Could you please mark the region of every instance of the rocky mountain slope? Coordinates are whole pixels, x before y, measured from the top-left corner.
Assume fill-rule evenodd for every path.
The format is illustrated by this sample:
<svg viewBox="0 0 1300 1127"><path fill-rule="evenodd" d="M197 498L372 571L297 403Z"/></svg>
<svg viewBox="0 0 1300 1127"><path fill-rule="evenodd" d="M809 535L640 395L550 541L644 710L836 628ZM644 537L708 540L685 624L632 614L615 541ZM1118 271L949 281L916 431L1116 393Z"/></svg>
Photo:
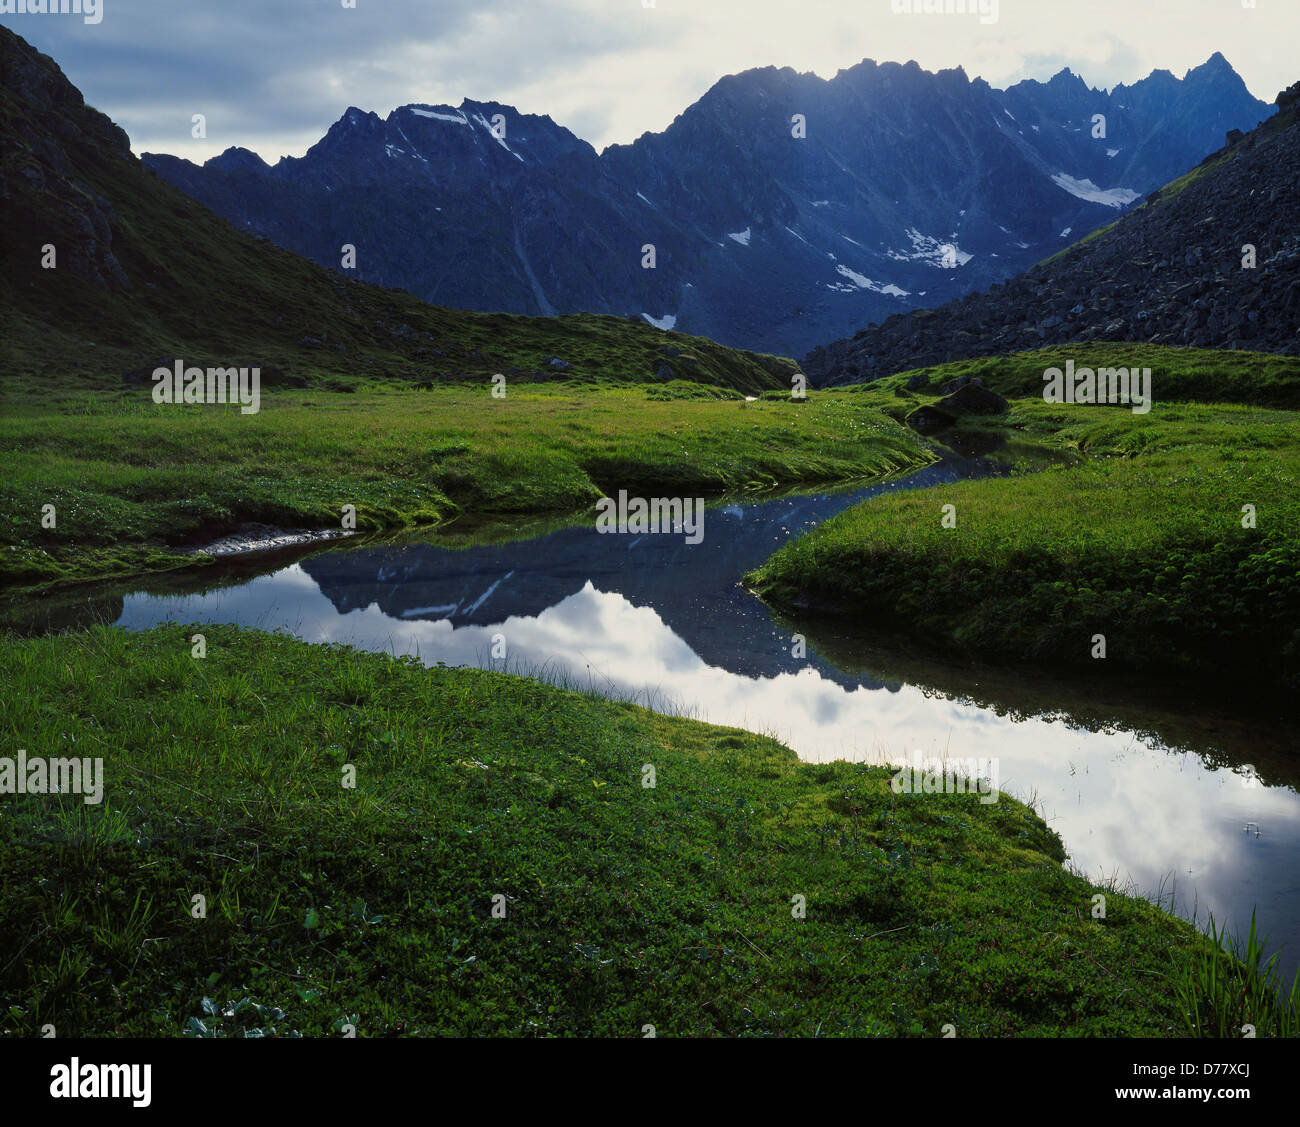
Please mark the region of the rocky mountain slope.
<svg viewBox="0 0 1300 1127"><path fill-rule="evenodd" d="M200 166L169 156L145 154L149 167L236 224L334 269L341 266L344 245L356 247L356 276L453 307L542 314L586 311L629 315L740 346L794 355L899 311L933 306L1014 275L1120 212L1221 145L1227 129L1250 129L1269 112L1218 54L1180 80L1164 70L1106 94L1065 69L1047 83L1024 81L1002 92L958 69L931 74L916 65L866 61L826 79L769 67L724 78L662 132L599 153L555 122L494 103L400 107L385 118L351 107L308 154L269 166L248 150L232 149ZM645 269L646 246L655 247L655 268Z"/></svg>
<svg viewBox="0 0 1300 1127"><path fill-rule="evenodd" d="M1277 97L1281 112L1244 136L1238 135L1186 175L1168 184L1110 227L1083 240L1010 281L934 309L892 317L849 338L813 350L803 361L811 379L823 385L857 382L951 360L1003 354L1053 344L1122 341L1300 354L1300 120L1299 83Z"/></svg>
<svg viewBox="0 0 1300 1127"><path fill-rule="evenodd" d="M418 383L485 378L498 372L515 379L695 380L750 391L789 386L793 362L728 349L714 342L656 330L643 322L609 317L532 318L462 312L426 305L405 293L376 287L335 274L231 225L145 169L131 153L126 133L88 105L54 62L8 29L0 26L0 193L7 229L0 250L0 376L18 380L76 373L96 381L146 382L154 367L175 362L262 367L262 382L348 387L368 378Z"/></svg>

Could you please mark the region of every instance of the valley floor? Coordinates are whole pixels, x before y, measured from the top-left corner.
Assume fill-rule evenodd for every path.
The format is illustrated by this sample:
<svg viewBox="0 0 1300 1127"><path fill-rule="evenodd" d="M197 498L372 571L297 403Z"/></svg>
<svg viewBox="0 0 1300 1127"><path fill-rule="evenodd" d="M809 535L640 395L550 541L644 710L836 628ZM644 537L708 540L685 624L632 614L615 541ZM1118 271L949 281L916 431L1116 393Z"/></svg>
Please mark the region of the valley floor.
<svg viewBox="0 0 1300 1127"><path fill-rule="evenodd" d="M0 716L12 752L104 759L105 802L7 794L1 828L0 948L15 953L0 972L4 1032L33 1034L49 1021L63 1034L224 1036L244 1029L323 1036L351 1023L362 1033L544 1034L911 1035L1164 1035L1181 1033L1197 999L1209 1024L1270 1023L1270 1012L1243 1014L1236 985L1205 991L1207 939L1157 907L1066 871L1061 843L1033 811L1005 796L893 794L884 768L802 765L777 742L489 672L438 667L211 625L202 658L182 627L0 638ZM361 530L441 523L455 516L572 512L617 489L686 497L887 474L929 463L935 454L903 421L957 374L977 374L1013 401L1006 417L962 421L968 441L1046 471L873 498L788 545L750 578L774 602L896 621L986 656L1070 658L1106 634L1107 660L1140 668L1236 669L1283 693L1297 674L1300 413L1277 399L1295 380L1240 355L1208 360L1165 349L1151 414L1043 403L1043 354L944 367L911 391L908 376L794 402L783 392L750 400L698 386L537 388L497 403L470 389L269 393L258 415L153 410L122 394L89 403L53 393L15 404L1 419L4 582L13 588L185 565L177 546L244 521L336 527L341 506L355 504ZM1213 364L1239 402L1196 402L1203 364ZM55 528L38 525L44 503L55 505Z"/></svg>
<svg viewBox="0 0 1300 1127"><path fill-rule="evenodd" d="M8 400L0 425L3 473L0 494L0 583L25 588L194 565L180 546L204 544L248 521L288 528L341 528L345 505L354 506L357 531L440 525L454 518L578 512L621 489L646 497L704 497L880 476L929 464L935 456L915 435L868 404L841 395L792 400L789 393L769 392L749 402L738 392L679 382L662 385L523 385L494 400L485 385L419 390L264 392L259 413L242 415L236 407L154 406L146 391L87 393L64 387ZM43 524L46 506L53 506L54 527Z"/></svg>

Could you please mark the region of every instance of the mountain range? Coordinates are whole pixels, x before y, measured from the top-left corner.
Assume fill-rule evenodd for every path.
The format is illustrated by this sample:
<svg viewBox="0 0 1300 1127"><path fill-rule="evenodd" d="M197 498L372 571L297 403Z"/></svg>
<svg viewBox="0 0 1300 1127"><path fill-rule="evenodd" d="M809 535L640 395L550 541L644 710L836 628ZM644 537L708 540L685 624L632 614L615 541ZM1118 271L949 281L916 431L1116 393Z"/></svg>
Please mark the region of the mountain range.
<svg viewBox="0 0 1300 1127"><path fill-rule="evenodd" d="M1000 355L1058 344L1123 341L1300 355L1300 158L1300 82L1277 95L1278 113L1247 134L1231 134L1226 145L1113 223L1013 279L933 309L898 315L808 353L803 362L808 377L821 386L860 382L951 360Z"/></svg>
<svg viewBox="0 0 1300 1127"><path fill-rule="evenodd" d="M237 226L333 269L344 268L344 247L355 247L353 276L454 308L547 315L584 312L624 315L750 349L795 356L899 312L936 306L1015 275L1115 217L1219 148L1230 130L1250 130L1273 109L1251 95L1226 59L1218 53L1180 79L1162 70L1106 93L1066 69L1045 83L1027 80L1001 91L959 69L928 73L915 64L863 62L828 79L770 67L723 78L667 128L599 152L554 121L493 102L402 106L385 117L351 107L305 155L268 164L247 149L231 148L200 166L168 155L144 154L145 165Z"/></svg>

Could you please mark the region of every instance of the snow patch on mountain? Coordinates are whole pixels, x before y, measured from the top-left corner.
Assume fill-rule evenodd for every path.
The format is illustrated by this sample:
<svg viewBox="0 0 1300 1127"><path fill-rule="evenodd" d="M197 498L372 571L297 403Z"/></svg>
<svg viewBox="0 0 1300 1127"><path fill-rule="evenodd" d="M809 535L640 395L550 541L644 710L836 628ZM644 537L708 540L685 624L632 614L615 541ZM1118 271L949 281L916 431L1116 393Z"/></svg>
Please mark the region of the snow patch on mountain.
<svg viewBox="0 0 1300 1127"><path fill-rule="evenodd" d="M752 229L748 227L742 232L734 233L730 233L726 236L739 244L745 246L749 246L750 244Z"/></svg>
<svg viewBox="0 0 1300 1127"><path fill-rule="evenodd" d="M1080 199L1090 202L1100 203L1118 209L1138 199L1141 194L1128 188L1101 189L1089 179L1077 179L1064 173L1058 173L1051 178L1059 187Z"/></svg>
<svg viewBox="0 0 1300 1127"><path fill-rule="evenodd" d="M485 120L481 114L474 114L473 121L482 126L488 133L500 146L517 159L524 163L523 158L512 150L502 137L498 135L489 123Z"/></svg>
<svg viewBox="0 0 1300 1127"><path fill-rule="evenodd" d="M953 254L949 257L959 266L964 265L973 259L973 254L962 250L955 242L955 237L945 241L922 233L915 228L908 228L905 233L912 245L911 253L903 251L887 250L887 256L897 261L923 261L936 266L943 267L947 252L950 248Z"/></svg>
<svg viewBox="0 0 1300 1127"><path fill-rule="evenodd" d="M454 116L440 113L430 110L421 109L412 106L408 107L411 113L422 117L446 121L468 126L470 121L462 115Z"/></svg>
<svg viewBox="0 0 1300 1127"><path fill-rule="evenodd" d="M395 123L400 136L410 147L410 154L427 164L428 159L419 153L418 149L410 140L405 133L400 124Z"/></svg>
<svg viewBox="0 0 1300 1127"><path fill-rule="evenodd" d="M677 316L669 314L657 319L644 311L641 315L644 320L653 326L664 331L668 331L673 329L677 321Z"/></svg>
<svg viewBox="0 0 1300 1127"><path fill-rule="evenodd" d="M829 283L828 288L840 292L852 292L856 289L862 289L892 296L903 297L909 296L908 292L892 284L881 285L842 264L836 267L837 273L848 279L853 284L839 283Z"/></svg>

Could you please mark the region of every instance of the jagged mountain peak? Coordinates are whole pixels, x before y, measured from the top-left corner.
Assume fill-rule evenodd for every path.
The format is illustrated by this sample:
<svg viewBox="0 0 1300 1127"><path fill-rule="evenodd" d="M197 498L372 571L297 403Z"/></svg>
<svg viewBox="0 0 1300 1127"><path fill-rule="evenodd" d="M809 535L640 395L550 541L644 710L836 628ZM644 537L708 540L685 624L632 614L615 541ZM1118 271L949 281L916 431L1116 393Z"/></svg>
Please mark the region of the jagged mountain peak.
<svg viewBox="0 0 1300 1127"><path fill-rule="evenodd" d="M336 124L344 128L348 128L379 121L378 114L372 111L366 111L350 105Z"/></svg>
<svg viewBox="0 0 1300 1127"><path fill-rule="evenodd" d="M1185 72L1183 81L1187 81L1195 77L1224 77L1239 78L1236 72L1222 52L1216 50L1205 62L1195 67L1190 68Z"/></svg>
<svg viewBox="0 0 1300 1127"><path fill-rule="evenodd" d="M269 170L270 166L256 153L248 149L236 146L231 146L218 155L205 161L202 167L223 172L233 172L245 169L259 172Z"/></svg>
<svg viewBox="0 0 1300 1127"><path fill-rule="evenodd" d="M313 148L332 143L354 139L358 134L383 129L383 120L374 111L366 111L351 105L329 128L323 138ZM309 149L308 154L313 150Z"/></svg>
<svg viewBox="0 0 1300 1127"><path fill-rule="evenodd" d="M1135 85L1141 85L1144 83L1148 85L1155 85L1159 84L1168 85L1176 85L1179 81L1175 75L1169 70L1165 68L1154 68L1145 79Z"/></svg>
<svg viewBox="0 0 1300 1127"><path fill-rule="evenodd" d="M865 57L860 62L839 70L831 81L835 81L862 75L868 75L878 69L878 63L870 57Z"/></svg>
<svg viewBox="0 0 1300 1127"><path fill-rule="evenodd" d="M1088 94L1096 92L1094 88L1090 87L1084 79L1070 68L1066 66L1051 76L1046 84L1047 88L1055 94L1066 93Z"/></svg>

